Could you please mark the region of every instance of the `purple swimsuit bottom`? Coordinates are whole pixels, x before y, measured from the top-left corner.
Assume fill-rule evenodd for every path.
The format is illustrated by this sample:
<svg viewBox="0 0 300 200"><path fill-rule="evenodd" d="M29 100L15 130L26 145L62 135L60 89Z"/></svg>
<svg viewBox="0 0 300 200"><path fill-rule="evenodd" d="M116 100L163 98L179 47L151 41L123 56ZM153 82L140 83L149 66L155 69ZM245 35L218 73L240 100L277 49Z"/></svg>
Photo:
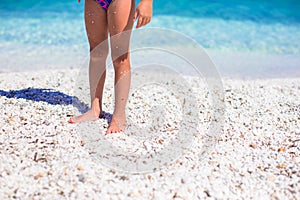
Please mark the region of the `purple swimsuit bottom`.
<svg viewBox="0 0 300 200"><path fill-rule="evenodd" d="M98 2L102 8L107 11L107 10L109 6L112 1L113 0L96 0L97 4Z"/></svg>

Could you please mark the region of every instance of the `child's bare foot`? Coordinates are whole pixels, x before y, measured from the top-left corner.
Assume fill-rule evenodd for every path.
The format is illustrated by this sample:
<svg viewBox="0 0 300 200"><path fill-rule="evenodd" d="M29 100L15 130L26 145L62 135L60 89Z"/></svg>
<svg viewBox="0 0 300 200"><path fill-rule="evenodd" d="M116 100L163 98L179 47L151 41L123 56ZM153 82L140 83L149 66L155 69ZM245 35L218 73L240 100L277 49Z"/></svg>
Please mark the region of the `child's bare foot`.
<svg viewBox="0 0 300 200"><path fill-rule="evenodd" d="M100 118L99 117L99 116L101 112L100 109L90 109L90 110L83 114L78 116L72 117L67 121L72 124L73 124L81 122L94 121Z"/></svg>
<svg viewBox="0 0 300 200"><path fill-rule="evenodd" d="M121 132L125 130L126 126L126 115L124 114L120 115L117 116L113 115L112 118L111 122L105 134L108 134Z"/></svg>

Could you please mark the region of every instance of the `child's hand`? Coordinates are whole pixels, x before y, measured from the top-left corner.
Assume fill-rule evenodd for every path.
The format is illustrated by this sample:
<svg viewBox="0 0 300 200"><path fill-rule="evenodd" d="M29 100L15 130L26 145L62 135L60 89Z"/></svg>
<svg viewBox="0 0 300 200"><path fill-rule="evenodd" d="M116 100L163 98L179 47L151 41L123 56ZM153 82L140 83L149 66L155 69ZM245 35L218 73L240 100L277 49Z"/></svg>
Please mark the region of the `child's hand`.
<svg viewBox="0 0 300 200"><path fill-rule="evenodd" d="M134 17L134 22L137 18L138 20L136 27L137 28L139 28L147 24L151 21L152 13L152 0L141 0L137 8L136 9Z"/></svg>

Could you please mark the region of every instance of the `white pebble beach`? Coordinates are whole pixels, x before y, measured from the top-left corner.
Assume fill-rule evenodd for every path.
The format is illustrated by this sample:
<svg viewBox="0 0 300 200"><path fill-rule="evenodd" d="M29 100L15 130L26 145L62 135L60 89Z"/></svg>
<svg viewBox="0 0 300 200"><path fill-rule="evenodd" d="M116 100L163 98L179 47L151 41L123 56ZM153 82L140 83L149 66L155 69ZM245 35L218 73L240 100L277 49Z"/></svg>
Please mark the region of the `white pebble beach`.
<svg viewBox="0 0 300 200"><path fill-rule="evenodd" d="M188 148L184 154L164 168L148 173L131 173L112 168L102 163L91 154L86 142L76 130L76 125L67 123L69 116L80 113L67 99L61 99L66 105L51 102L55 96L41 97L42 101L37 101L39 95L45 94L41 89L48 89L64 94L66 98L75 94L79 86L76 79L78 70L47 70L31 72L18 72L0 73L0 86L1 90L0 103L1 114L0 125L0 199L167 199L299 199L300 191L300 78L289 78L257 79L247 80L226 78L222 80L224 89L226 112L224 116L225 123L222 132L211 151L204 157L200 156L202 137L195 135L195 142ZM119 134L106 136L123 149L130 148L130 137ZM204 123L207 119L209 111L207 105L203 103L203 109L199 114L199 133L207 128ZM99 129L97 134L103 135L108 125L106 119L100 119L94 122ZM158 142L151 141L145 146L137 146L138 150L157 148L168 136ZM203 99L203 94L197 88L202 86L195 84L193 87L198 99ZM112 90L112 79L107 81L106 90ZM18 95L18 91L28 89L24 97ZM140 118L135 119L141 121L149 119L140 112ZM177 117L166 114L170 120ZM88 95L79 98L85 98L85 103L89 99ZM107 103L106 108L112 109L111 105ZM110 98L105 92L104 98ZM15 98L14 93L20 98ZM32 97L30 92L36 95ZM148 102L154 101L148 98Z"/></svg>

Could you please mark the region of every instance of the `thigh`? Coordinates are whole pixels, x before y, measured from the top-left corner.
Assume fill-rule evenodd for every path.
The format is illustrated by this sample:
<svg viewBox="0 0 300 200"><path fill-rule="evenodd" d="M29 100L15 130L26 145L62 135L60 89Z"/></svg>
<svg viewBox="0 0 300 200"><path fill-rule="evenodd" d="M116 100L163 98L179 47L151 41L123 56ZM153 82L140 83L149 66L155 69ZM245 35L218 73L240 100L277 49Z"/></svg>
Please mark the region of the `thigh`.
<svg viewBox="0 0 300 200"><path fill-rule="evenodd" d="M129 48L130 36L134 21L133 22L135 7L135 0L113 0L109 7L108 8L107 14L108 28L110 34L111 40L110 39L111 45L112 58L114 59L124 54L124 53L128 54Z"/></svg>
<svg viewBox="0 0 300 200"><path fill-rule="evenodd" d="M107 49L108 52L108 44L107 39L108 35L107 14L105 10L94 0L85 0L85 3L84 14L86 31L88 39L90 46L90 51L91 51L98 45L103 42L104 42L101 46L106 49Z"/></svg>

